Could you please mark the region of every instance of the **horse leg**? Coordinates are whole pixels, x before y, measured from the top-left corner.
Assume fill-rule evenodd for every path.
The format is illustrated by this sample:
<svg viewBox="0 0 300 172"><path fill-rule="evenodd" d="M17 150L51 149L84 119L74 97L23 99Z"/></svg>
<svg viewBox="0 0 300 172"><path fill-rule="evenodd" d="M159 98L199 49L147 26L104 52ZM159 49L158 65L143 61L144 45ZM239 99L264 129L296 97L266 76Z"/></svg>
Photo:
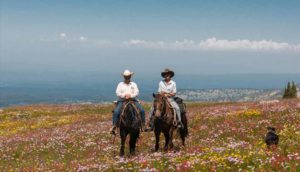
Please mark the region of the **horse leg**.
<svg viewBox="0 0 300 172"><path fill-rule="evenodd" d="M156 140L155 147L155 151L157 152L159 148L159 141L160 137L159 139L160 135L160 131L155 131L155 136Z"/></svg>
<svg viewBox="0 0 300 172"><path fill-rule="evenodd" d="M165 140L164 150L167 151L168 150L169 138L170 140L169 133L168 132L164 132Z"/></svg>
<svg viewBox="0 0 300 172"><path fill-rule="evenodd" d="M184 126L184 128L183 129L179 129L181 130L179 131L182 143L182 146L185 146L185 141L187 130L187 126L185 121Z"/></svg>
<svg viewBox="0 0 300 172"><path fill-rule="evenodd" d="M184 128L182 129L181 127L180 131L180 135L182 142L182 146L185 146L185 139L188 133L188 129L187 120L186 113L183 113L182 116L182 123L184 124Z"/></svg>
<svg viewBox="0 0 300 172"><path fill-rule="evenodd" d="M181 132L180 134L182 142L182 146L185 146L185 137Z"/></svg>
<svg viewBox="0 0 300 172"><path fill-rule="evenodd" d="M131 133L130 136L130 142L129 140L130 148L130 154L132 155L136 154L135 153L136 144L139 133L140 132L133 132L135 133Z"/></svg>
<svg viewBox="0 0 300 172"><path fill-rule="evenodd" d="M172 149L174 145L173 144L173 127L171 127L169 131L169 146L168 144L170 150L171 149Z"/></svg>
<svg viewBox="0 0 300 172"><path fill-rule="evenodd" d="M125 152L125 143L127 135L128 134L124 131L121 131L120 129L121 143L120 152L120 156L124 156Z"/></svg>

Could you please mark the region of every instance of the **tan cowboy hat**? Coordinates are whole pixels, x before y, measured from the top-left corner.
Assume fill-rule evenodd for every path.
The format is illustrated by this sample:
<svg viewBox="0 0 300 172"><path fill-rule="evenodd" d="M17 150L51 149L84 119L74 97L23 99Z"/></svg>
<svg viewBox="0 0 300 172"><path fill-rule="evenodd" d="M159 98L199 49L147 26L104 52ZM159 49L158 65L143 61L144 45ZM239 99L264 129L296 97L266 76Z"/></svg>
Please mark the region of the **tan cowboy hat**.
<svg viewBox="0 0 300 172"><path fill-rule="evenodd" d="M164 78L166 74L170 74L171 79L173 77L174 77L175 74L174 71L173 71L169 69L165 69L162 73L161 71L161 76Z"/></svg>
<svg viewBox="0 0 300 172"><path fill-rule="evenodd" d="M134 73L127 69L123 71L125 72L122 73L123 76L132 76Z"/></svg>

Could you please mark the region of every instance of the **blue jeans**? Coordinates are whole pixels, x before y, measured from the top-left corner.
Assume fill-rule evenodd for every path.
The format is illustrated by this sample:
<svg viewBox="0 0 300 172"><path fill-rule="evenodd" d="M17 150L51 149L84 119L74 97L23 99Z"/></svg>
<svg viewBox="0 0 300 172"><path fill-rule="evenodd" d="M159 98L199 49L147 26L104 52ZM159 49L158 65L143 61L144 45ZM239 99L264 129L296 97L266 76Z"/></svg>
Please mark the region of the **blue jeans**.
<svg viewBox="0 0 300 172"><path fill-rule="evenodd" d="M119 99L116 106L114 110L112 121L113 121L113 125L116 125L120 117L121 111L122 106L124 101L123 99ZM145 112L142 106L138 102L135 98L134 100L134 102L135 106L139 109L141 116L142 122L144 125L145 121Z"/></svg>

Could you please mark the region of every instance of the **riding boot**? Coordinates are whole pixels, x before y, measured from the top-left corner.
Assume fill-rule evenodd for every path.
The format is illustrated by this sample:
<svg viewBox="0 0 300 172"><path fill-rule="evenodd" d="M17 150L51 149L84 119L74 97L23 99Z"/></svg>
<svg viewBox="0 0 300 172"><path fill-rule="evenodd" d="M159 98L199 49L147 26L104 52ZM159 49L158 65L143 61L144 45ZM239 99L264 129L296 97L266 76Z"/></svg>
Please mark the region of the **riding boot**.
<svg viewBox="0 0 300 172"><path fill-rule="evenodd" d="M152 121L151 124L148 125L150 126L149 130L152 131L154 130L154 125Z"/></svg>
<svg viewBox="0 0 300 172"><path fill-rule="evenodd" d="M144 132L153 131L153 128L151 124L147 125L150 126L144 129ZM145 127L146 127L146 126L145 125Z"/></svg>
<svg viewBox="0 0 300 172"><path fill-rule="evenodd" d="M113 125L111 129L110 130L110 134L115 135L116 135L116 127L117 129L116 125Z"/></svg>

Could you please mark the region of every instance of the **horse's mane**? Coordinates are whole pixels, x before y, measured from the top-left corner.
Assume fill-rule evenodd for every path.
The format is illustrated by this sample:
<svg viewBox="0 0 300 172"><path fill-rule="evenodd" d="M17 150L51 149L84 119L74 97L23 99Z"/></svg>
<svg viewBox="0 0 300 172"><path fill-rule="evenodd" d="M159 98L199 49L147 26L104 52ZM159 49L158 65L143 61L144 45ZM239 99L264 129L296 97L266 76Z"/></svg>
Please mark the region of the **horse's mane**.
<svg viewBox="0 0 300 172"><path fill-rule="evenodd" d="M162 117L166 118L167 116L165 115L169 115L168 110L172 116L174 112L173 112L171 107L167 100L168 99L161 94L159 93L157 94L156 94L154 102L154 104L156 103L160 103L162 104L161 109L159 109L161 112L161 117Z"/></svg>
<svg viewBox="0 0 300 172"><path fill-rule="evenodd" d="M121 124L122 122L124 126L136 129L139 129L141 125L140 123L141 121L138 109L137 108L134 104L133 102L129 101L130 102L125 102L121 116Z"/></svg>

